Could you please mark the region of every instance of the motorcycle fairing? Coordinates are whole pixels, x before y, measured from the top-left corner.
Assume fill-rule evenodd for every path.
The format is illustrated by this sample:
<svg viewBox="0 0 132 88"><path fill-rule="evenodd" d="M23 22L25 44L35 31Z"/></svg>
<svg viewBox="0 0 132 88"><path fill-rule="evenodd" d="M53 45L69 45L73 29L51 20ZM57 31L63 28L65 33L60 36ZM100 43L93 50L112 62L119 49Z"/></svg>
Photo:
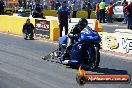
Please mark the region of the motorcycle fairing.
<svg viewBox="0 0 132 88"><path fill-rule="evenodd" d="M89 28L85 28L82 32L81 30L81 36L79 40L89 42L100 42L101 40L101 39L98 33L93 31L92 29L88 27Z"/></svg>

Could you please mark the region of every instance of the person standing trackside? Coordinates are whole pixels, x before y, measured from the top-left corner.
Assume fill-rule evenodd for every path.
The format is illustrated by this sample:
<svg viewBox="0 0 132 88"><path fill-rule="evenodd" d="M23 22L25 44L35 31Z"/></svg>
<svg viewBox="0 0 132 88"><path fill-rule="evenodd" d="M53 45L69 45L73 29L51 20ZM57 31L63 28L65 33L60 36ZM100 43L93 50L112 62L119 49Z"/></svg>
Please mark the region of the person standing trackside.
<svg viewBox="0 0 132 88"><path fill-rule="evenodd" d="M71 0L68 0L67 4L68 2L68 7L71 11L71 7L72 3Z"/></svg>
<svg viewBox="0 0 132 88"><path fill-rule="evenodd" d="M87 18L90 19L92 7L90 2L87 2L86 9L86 10L88 14Z"/></svg>
<svg viewBox="0 0 132 88"><path fill-rule="evenodd" d="M112 19L113 11L113 6L111 1L109 5L108 4L107 13L108 13L107 16L108 23L112 23Z"/></svg>
<svg viewBox="0 0 132 88"><path fill-rule="evenodd" d="M106 1L102 0L100 4L99 3L100 15L100 23L102 23L102 19L104 24L105 22L105 2Z"/></svg>
<svg viewBox="0 0 132 88"><path fill-rule="evenodd" d="M47 4L49 3L45 0L43 0L43 8L46 9L47 9Z"/></svg>
<svg viewBox="0 0 132 88"><path fill-rule="evenodd" d="M4 0L0 0L0 15L4 15L4 5L5 5L3 1Z"/></svg>
<svg viewBox="0 0 132 88"><path fill-rule="evenodd" d="M74 1L72 5L72 18L76 18L76 14L78 9L75 1Z"/></svg>
<svg viewBox="0 0 132 88"><path fill-rule="evenodd" d="M60 4L59 0L56 1L55 9L58 10L59 6L60 8Z"/></svg>
<svg viewBox="0 0 132 88"><path fill-rule="evenodd" d="M132 0L131 0L130 4L125 7L126 11L127 9L128 22L128 29L131 29L132 31Z"/></svg>
<svg viewBox="0 0 132 88"><path fill-rule="evenodd" d="M33 0L32 0L29 5L30 13L31 17L32 16L36 5L36 2Z"/></svg>
<svg viewBox="0 0 132 88"><path fill-rule="evenodd" d="M125 0L123 2L123 7L124 19L123 23L126 24L127 24L128 17L127 19L127 17L125 8L128 4L129 3Z"/></svg>
<svg viewBox="0 0 132 88"><path fill-rule="evenodd" d="M59 23L60 33L60 37L62 37L63 26L64 28L65 26L65 35L67 35L68 31L68 19L70 16L70 10L66 5L66 1L63 1L62 4L63 5L59 7L57 12L58 16Z"/></svg>
<svg viewBox="0 0 132 88"><path fill-rule="evenodd" d="M100 16L99 7L99 1L96 5L96 19L99 20L99 14Z"/></svg>
<svg viewBox="0 0 132 88"><path fill-rule="evenodd" d="M43 15L43 8L42 3L41 5L39 1L37 1L36 4L35 9L33 13L33 16L31 17L36 18L44 18Z"/></svg>
<svg viewBox="0 0 132 88"><path fill-rule="evenodd" d="M53 10L54 8L54 0L49 0L50 5L50 9Z"/></svg>

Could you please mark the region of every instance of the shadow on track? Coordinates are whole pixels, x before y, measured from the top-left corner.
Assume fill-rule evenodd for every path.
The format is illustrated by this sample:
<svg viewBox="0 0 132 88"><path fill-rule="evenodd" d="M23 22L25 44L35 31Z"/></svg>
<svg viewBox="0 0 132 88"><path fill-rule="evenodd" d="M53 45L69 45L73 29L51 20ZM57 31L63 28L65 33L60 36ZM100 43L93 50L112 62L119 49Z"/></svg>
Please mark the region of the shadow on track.
<svg viewBox="0 0 132 88"><path fill-rule="evenodd" d="M84 69L84 70L89 71L96 72L102 74L127 74L129 73L125 70L121 70L106 68L100 68L100 67L94 70L90 70L89 66L85 68ZM42 57L43 60L47 60L47 61L59 63L59 59L58 59L56 54L58 54L56 52L58 51L56 50L46 56ZM79 68L79 66L75 67L67 65L66 66L65 64L66 68L77 69Z"/></svg>
<svg viewBox="0 0 132 88"><path fill-rule="evenodd" d="M99 68L91 72L94 72L106 74L127 74L129 73L125 70L120 70L107 68Z"/></svg>

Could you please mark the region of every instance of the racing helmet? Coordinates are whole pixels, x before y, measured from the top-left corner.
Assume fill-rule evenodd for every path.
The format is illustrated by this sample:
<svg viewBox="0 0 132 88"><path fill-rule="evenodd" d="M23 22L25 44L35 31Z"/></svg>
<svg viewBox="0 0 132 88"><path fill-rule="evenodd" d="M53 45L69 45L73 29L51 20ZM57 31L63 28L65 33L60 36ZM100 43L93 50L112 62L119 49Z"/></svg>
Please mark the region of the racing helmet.
<svg viewBox="0 0 132 88"><path fill-rule="evenodd" d="M81 18L78 23L78 24L82 31L88 24L88 23L87 19L83 18Z"/></svg>

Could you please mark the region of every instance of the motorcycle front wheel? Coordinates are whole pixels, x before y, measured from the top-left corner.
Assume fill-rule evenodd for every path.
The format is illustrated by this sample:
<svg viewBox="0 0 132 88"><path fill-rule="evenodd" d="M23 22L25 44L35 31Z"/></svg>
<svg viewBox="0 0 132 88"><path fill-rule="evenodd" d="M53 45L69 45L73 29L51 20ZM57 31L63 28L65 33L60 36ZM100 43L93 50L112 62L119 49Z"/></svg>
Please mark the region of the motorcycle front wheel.
<svg viewBox="0 0 132 88"><path fill-rule="evenodd" d="M91 70L94 70L98 68L100 62L100 52L99 52L99 48L98 47L94 47L94 50L93 50L93 55L90 56L90 55L89 55L89 59L91 59L89 60L89 65ZM88 54L90 54L88 53Z"/></svg>

